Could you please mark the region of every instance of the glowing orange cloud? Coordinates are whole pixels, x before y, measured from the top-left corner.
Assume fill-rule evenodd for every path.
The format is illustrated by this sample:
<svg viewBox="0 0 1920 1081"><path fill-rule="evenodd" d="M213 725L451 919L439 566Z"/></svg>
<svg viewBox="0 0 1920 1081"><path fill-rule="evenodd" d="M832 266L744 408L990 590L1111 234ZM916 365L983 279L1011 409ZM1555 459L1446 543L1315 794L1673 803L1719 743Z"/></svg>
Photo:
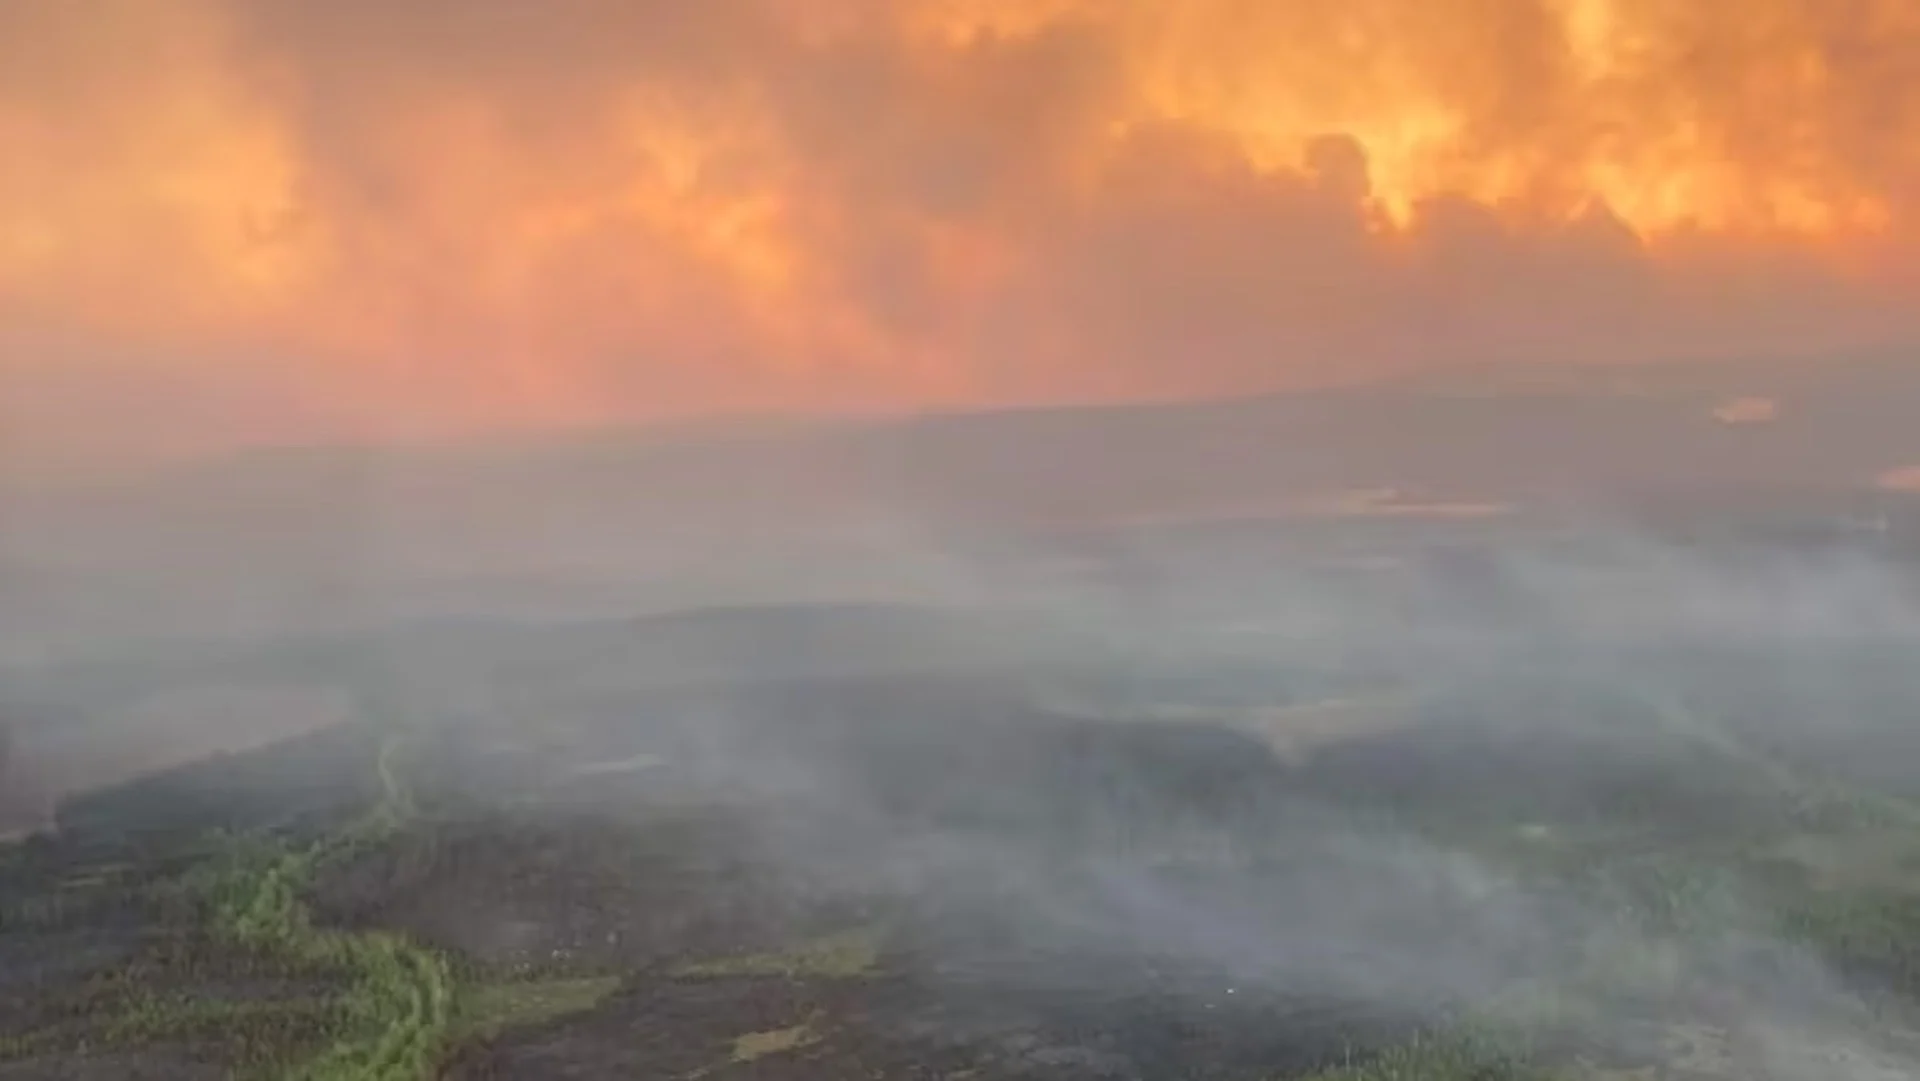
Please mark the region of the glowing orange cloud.
<svg viewBox="0 0 1920 1081"><path fill-rule="evenodd" d="M249 417L257 428L577 422L728 408L891 405L1214 392L1332 380L1467 360L1642 358L1909 339L1920 325L1903 302L1920 260L1920 0L1028 0L415 0L177 0L24 0L0 10L0 357L16 410L70 433L91 395L128 373L228 403L189 428Z"/></svg>

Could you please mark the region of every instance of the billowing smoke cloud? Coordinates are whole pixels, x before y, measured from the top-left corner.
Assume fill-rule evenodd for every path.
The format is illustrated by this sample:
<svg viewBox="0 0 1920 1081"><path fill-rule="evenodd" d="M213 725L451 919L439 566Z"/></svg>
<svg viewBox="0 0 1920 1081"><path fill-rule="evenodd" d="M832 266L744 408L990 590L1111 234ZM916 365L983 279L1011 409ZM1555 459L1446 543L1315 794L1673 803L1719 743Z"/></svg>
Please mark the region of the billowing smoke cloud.
<svg viewBox="0 0 1920 1081"><path fill-rule="evenodd" d="M0 317L10 431L17 439L101 445L597 420L694 412L1194 394L1339 380L1465 360L1607 360L1840 347L1907 337L1917 328L1896 297L1914 280L1920 135L1920 4L1912 0L1518 0L1235 3L1230 0L794 0L474 2L29 0L0 14Z"/></svg>

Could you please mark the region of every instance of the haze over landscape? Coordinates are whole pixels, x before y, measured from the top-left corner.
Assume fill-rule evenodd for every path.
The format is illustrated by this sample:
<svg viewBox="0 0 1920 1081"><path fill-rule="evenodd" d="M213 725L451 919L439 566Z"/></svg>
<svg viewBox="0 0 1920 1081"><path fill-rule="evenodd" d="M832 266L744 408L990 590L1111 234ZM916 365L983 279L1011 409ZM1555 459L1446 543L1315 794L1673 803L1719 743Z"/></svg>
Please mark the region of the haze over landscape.
<svg viewBox="0 0 1920 1081"><path fill-rule="evenodd" d="M1914 1081L1920 1064L1920 84L1920 0L174 0L26 0L0 5L0 1079L941 1081Z"/></svg>

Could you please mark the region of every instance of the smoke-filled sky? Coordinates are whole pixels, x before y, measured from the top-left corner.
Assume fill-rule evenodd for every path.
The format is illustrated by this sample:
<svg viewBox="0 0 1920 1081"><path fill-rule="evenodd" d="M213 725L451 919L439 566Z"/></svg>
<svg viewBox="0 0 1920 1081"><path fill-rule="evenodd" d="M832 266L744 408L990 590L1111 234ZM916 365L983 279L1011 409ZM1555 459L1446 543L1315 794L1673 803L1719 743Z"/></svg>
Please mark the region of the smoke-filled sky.
<svg viewBox="0 0 1920 1081"><path fill-rule="evenodd" d="M739 410L971 404L1206 394L1314 384L1469 362L1634 360L1831 349L1920 338L1920 211L1920 0L142 0L18 0L0 7L0 399L15 437L95 445L605 420Z"/></svg>

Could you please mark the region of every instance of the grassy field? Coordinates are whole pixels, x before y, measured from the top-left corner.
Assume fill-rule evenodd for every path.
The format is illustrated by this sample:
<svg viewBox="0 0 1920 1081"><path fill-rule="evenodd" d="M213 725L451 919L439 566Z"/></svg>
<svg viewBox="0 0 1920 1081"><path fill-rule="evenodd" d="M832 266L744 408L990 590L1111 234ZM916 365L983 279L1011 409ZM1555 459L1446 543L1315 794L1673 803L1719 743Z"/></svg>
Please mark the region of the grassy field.
<svg viewBox="0 0 1920 1081"><path fill-rule="evenodd" d="M118 839L104 841L88 834L35 844L33 853L14 856L1 932L30 952L35 935L79 934L106 924L130 942L128 962L77 974L63 986L30 985L29 994L58 1001L56 1024L11 1027L0 1047L0 1057L18 1063L112 1049L179 1046L216 1063L224 1073L257 1077L398 1079L430 1076L446 1042L454 993L447 961L391 933L317 927L302 897L315 873L357 851L379 846L407 826L407 794L393 761L401 742L387 735L375 758L383 795L358 817L310 841L266 831L249 836L216 831L184 840L166 835L152 841L158 857L145 864ZM60 874L53 892L33 892L35 870ZM119 856L103 863L89 851L104 842Z"/></svg>
<svg viewBox="0 0 1920 1081"><path fill-rule="evenodd" d="M1848 1079L1908 1077L1920 994L1920 810L1902 796L1788 766L1705 717L1684 717L1685 747L1612 765L1590 745L1533 761L1533 787L1442 783L1453 744L1430 748L1396 726L1251 775L1292 794L1219 851L1181 839L1165 850L1132 826L1090 832L1079 842L1182 883L1229 874L1264 887L1298 873L1286 816L1311 807L1318 827L1458 860L1563 924L1499 979L1458 980L1462 992L1413 1016L1302 994L1279 975L1214 977L1234 957L1193 957L1195 973L1168 969L1165 955L1098 956L1078 940L1048 940L1054 960L941 897L843 881L766 844L787 834L741 826L736 808L619 798L583 805L580 777L643 794L660 770L602 776L561 758L507 754L521 775L461 793L447 780L482 741L462 732L363 725L126 787L68 808L63 831L0 850L0 1079L122 1075L136 1057L151 1077L395 1081L433 1078L930 1079L993 1081L1119 1077L1279 1081L1608 1081L1666 1077L1742 1081L1765 1056L1784 1081L1817 1081L1822 1066L1779 1068L1782 1044L1847 1062ZM1108 821L1155 795L1129 786L1125 755L1089 749L1081 727L1063 745L1101 771L1033 772L1055 806L1085 811L1057 789L1084 781ZM1769 998L1781 986L1817 992L1817 1007ZM238 827L225 792L244 793L253 825ZM1209 793L1203 769L1182 792ZM543 746L566 747L564 731L546 731Z"/></svg>

